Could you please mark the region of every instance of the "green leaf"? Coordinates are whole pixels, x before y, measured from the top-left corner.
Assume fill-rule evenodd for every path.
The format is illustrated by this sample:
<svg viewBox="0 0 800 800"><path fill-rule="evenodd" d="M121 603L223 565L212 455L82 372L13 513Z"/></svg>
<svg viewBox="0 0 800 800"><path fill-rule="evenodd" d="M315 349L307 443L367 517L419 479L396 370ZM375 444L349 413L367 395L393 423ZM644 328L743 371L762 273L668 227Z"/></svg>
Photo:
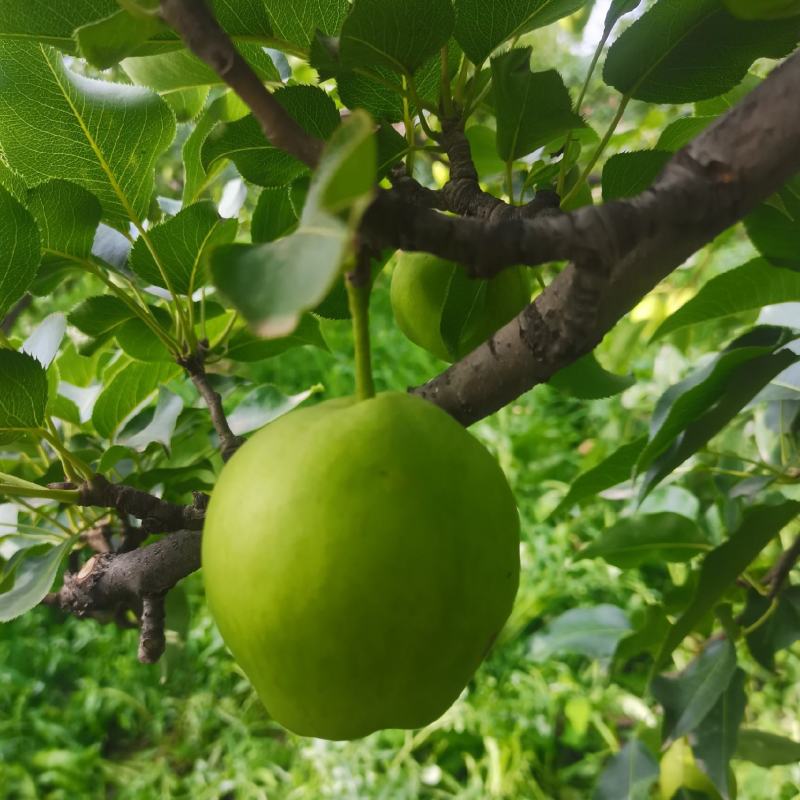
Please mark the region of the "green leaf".
<svg viewBox="0 0 800 800"><path fill-rule="evenodd" d="M182 89L204 86L223 85L224 81L219 74L187 50L178 50L165 54L146 57L131 57L124 60L121 65L127 75L135 84L148 87L162 93L175 92ZM263 82L280 82L280 76L273 62L263 48L253 44L239 44L237 49Z"/></svg>
<svg viewBox="0 0 800 800"><path fill-rule="evenodd" d="M0 159L0 186L13 196L13 198L24 204L27 199L27 186L21 177L2 159Z"/></svg>
<svg viewBox="0 0 800 800"><path fill-rule="evenodd" d="M322 386L315 386L310 389L292 396L287 396L274 386L270 385L257 387L245 396L228 415L228 420L232 431L237 435L244 435L260 428L272 421L296 408L314 394L322 390Z"/></svg>
<svg viewBox="0 0 800 800"><path fill-rule="evenodd" d="M759 206L745 220L745 226L750 239L762 255L775 265L800 271L800 179L794 178L777 195L781 209L766 203Z"/></svg>
<svg viewBox="0 0 800 800"><path fill-rule="evenodd" d="M694 372L685 379L669 388L658 401L652 416L649 441L641 455L636 469L640 472L645 469L692 423L704 412L713 407L734 384L733 376L740 377L740 367L762 356L770 354L783 344L781 329L761 329L765 334L761 341L750 344L751 339L744 337L733 344L704 367Z"/></svg>
<svg viewBox="0 0 800 800"><path fill-rule="evenodd" d="M92 415L92 422L97 432L105 439L113 439L120 428L133 414L151 401L160 386L180 374L180 367L172 363L157 364L147 363L129 363L120 370L104 387L95 404Z"/></svg>
<svg viewBox="0 0 800 800"><path fill-rule="evenodd" d="M535 634L531 642L530 654L532 659L537 662L545 661L556 655L567 653L579 654L596 659L606 659L612 656L619 640L629 632L631 627L626 614L618 607L606 604L588 608L578 608L565 612L550 623L540 632Z"/></svg>
<svg viewBox="0 0 800 800"><path fill-rule="evenodd" d="M672 157L672 153L658 150L646 150L642 151L616 154L607 161L603 169L602 178L602 189L604 201L636 196L650 187L663 170Z"/></svg>
<svg viewBox="0 0 800 800"><path fill-rule="evenodd" d="M0 5L0 39L11 39L30 40L54 45L66 51L73 52L75 48L73 33L79 27L110 15L120 9L115 0L69 0L60 4L65 10L59 9L60 13L55 13L51 0L4 0Z"/></svg>
<svg viewBox="0 0 800 800"><path fill-rule="evenodd" d="M5 38L53 45L66 52L75 53L74 30L90 23L102 20L116 13L123 4L112 0L65 0L59 3L56 14L52 3L45 0L4 0L0 6L0 39ZM234 38L269 40L272 36L272 29L264 0L213 0L210 4L221 26ZM138 55L158 54L180 48L182 44L173 31L165 30L155 38L143 43L137 51ZM134 4L127 3L132 18L141 19L144 15L135 13Z"/></svg>
<svg viewBox="0 0 800 800"><path fill-rule="evenodd" d="M134 314L126 304L116 297L111 295L103 295L87 298L68 315L68 322L83 333L93 338L100 338L111 333L125 322L133 318Z"/></svg>
<svg viewBox="0 0 800 800"><path fill-rule="evenodd" d="M469 142L474 164L481 179L487 179L502 174L505 168L505 162L498 156L496 144L496 131L484 125L474 125L466 129L466 136Z"/></svg>
<svg viewBox="0 0 800 800"><path fill-rule="evenodd" d="M135 51L148 40L166 29L158 17L141 15L135 16L121 9L109 16L79 27L74 34L81 56L91 65L102 70L110 68Z"/></svg>
<svg viewBox="0 0 800 800"><path fill-rule="evenodd" d="M695 106L695 113L699 116L717 116L725 113L738 104L741 100L761 83L762 79L750 71L741 82L729 92L714 98L697 102Z"/></svg>
<svg viewBox="0 0 800 800"><path fill-rule="evenodd" d="M526 32L546 26L581 9L588 0L494 0L491 4L478 0L455 0L456 21L455 26L455 37L469 59L475 64L481 64L497 46Z"/></svg>
<svg viewBox="0 0 800 800"><path fill-rule="evenodd" d="M172 361L174 357L159 337L140 319L140 318L136 317L125 322L115 329L114 334L118 345L125 354L138 361L151 362L167 362ZM151 307L151 311L163 329L169 330L171 326L171 318L164 308Z"/></svg>
<svg viewBox="0 0 800 800"><path fill-rule="evenodd" d="M705 117L687 117L675 120L664 129L656 145L656 150L675 152L681 149L698 136L716 119L712 116Z"/></svg>
<svg viewBox="0 0 800 800"><path fill-rule="evenodd" d="M274 33L278 37L303 49L309 48L317 29L324 35L333 36L338 34L350 8L350 0L326 0L322 3L318 0L263 0L269 13Z"/></svg>
<svg viewBox="0 0 800 800"><path fill-rule="evenodd" d="M102 213L98 199L86 189L68 181L56 179L41 184L28 191L28 208L35 219L41 232L44 255L43 263L53 268L74 264L74 259L90 259L93 244Z"/></svg>
<svg viewBox="0 0 800 800"><path fill-rule="evenodd" d="M197 120L183 147L182 154L184 169L184 182L182 204L186 207L197 200L216 170L225 164L224 159L216 163L211 175L207 173L202 160L202 148L209 134L218 122L232 122L247 116L248 107L232 92L227 92L212 102Z"/></svg>
<svg viewBox="0 0 800 800"><path fill-rule="evenodd" d="M750 507L744 511L742 522L729 539L706 556L701 566L699 579L691 601L671 629L661 648L657 660L658 665L665 664L674 650L704 617L715 607L729 588L760 553L800 511L800 502L786 501L776 505L765 505Z"/></svg>
<svg viewBox="0 0 800 800"><path fill-rule="evenodd" d="M303 208L298 208L294 201L292 187L287 186L262 189L251 222L251 234L253 243L261 243L274 241L289 234L296 229Z"/></svg>
<svg viewBox="0 0 800 800"><path fill-rule="evenodd" d="M49 48L0 40L0 143L10 164L27 180L37 183L50 178L64 178L79 184L96 195L102 205L105 220L126 229L132 218L141 221L146 217L153 191L155 160L171 142L175 133L175 116L161 98L145 89L89 79L67 70L59 53Z"/></svg>
<svg viewBox="0 0 800 800"><path fill-rule="evenodd" d="M611 671L612 678L623 685L631 688L641 695L645 694L649 680L647 670L659 649L670 626L667 616L662 606L648 605L634 617L636 629L621 639L614 653Z"/></svg>
<svg viewBox="0 0 800 800"><path fill-rule="evenodd" d="M14 580L10 590L0 593L0 622L9 622L37 605L52 587L63 559L67 556L76 540L76 537L72 537L53 547L44 546L25 550L24 556L13 572Z"/></svg>
<svg viewBox="0 0 800 800"><path fill-rule="evenodd" d="M220 159L229 159L233 161L243 178L260 186L271 187L287 185L307 171L306 165L268 142L256 118L252 114L230 123L218 125L208 137L202 147L202 167L208 172ZM320 139L328 139L340 123L340 116L335 104L328 94L318 87L303 85L293 85L275 92L274 97L305 131Z"/></svg>
<svg viewBox="0 0 800 800"><path fill-rule="evenodd" d="M699 766L712 781L724 800L730 800L735 790L730 781L730 761L736 751L739 728L743 719L747 698L744 688L745 674L743 670L737 669L725 690L715 705L695 730L692 743L692 749Z"/></svg>
<svg viewBox="0 0 800 800"><path fill-rule="evenodd" d="M623 569L628 569L644 563L682 563L690 560L700 553L708 550L708 540L697 525L686 517L675 513L666 512L628 518L624 518L603 532L598 539L580 551L579 558L583 559L600 557L609 563Z"/></svg>
<svg viewBox="0 0 800 800"><path fill-rule="evenodd" d="M356 112L332 136L313 178L299 227L295 233L273 242L257 245L230 245L217 248L211 253L211 270L216 285L233 303L259 335L269 338L285 337L296 328L303 312L311 310L321 303L333 286L351 246L352 236L372 193L376 176L376 148L372 121L364 112ZM347 224L338 216L349 209Z"/></svg>
<svg viewBox="0 0 800 800"><path fill-rule="evenodd" d="M667 318L656 331L651 342L684 327L760 308L764 306L786 302L800 301L800 272L774 267L764 259L755 259L743 265L713 278L702 287L696 296Z"/></svg>
<svg viewBox="0 0 800 800"><path fill-rule="evenodd" d="M741 729L739 733L735 758L753 763L761 767L768 768L775 766L800 763L800 743L782 736L767 732L751 729Z"/></svg>
<svg viewBox="0 0 800 800"><path fill-rule="evenodd" d="M31 214L5 189L0 188L0 320L7 312L24 294L33 283L38 271L41 259L40 238L39 231Z"/></svg>
<svg viewBox="0 0 800 800"><path fill-rule="evenodd" d="M440 332L442 340L452 360L457 360L458 354L463 348L463 343L472 332L475 318L479 319L486 306L488 286L488 281L471 279L459 265L453 265L449 268L451 273L442 308L440 323Z"/></svg>
<svg viewBox="0 0 800 800"><path fill-rule="evenodd" d="M789 586L781 591L775 599L778 608L773 609L771 599L752 591L748 595L748 600L742 618L742 627L749 627L760 621L759 625L746 636L747 645L755 660L766 669L775 670L775 653L791 646L800 639L800 586Z"/></svg>
<svg viewBox="0 0 800 800"><path fill-rule="evenodd" d="M777 376L796 362L800 357L787 348L777 353L758 356L740 365L730 374L725 386L708 398L713 403L693 419L684 417L681 424L685 426L668 447L650 466L641 487L640 501L659 483L719 432L768 384ZM689 405L682 407L682 415Z"/></svg>
<svg viewBox="0 0 800 800"><path fill-rule="evenodd" d="M494 92L497 117L497 152L504 161L514 160L524 157L561 134L573 129L585 127L585 123L580 116L573 111L572 101L561 77L555 70L533 73L530 68L531 47L515 49L491 60Z"/></svg>
<svg viewBox="0 0 800 800"><path fill-rule="evenodd" d="M718 0L661 0L623 33L609 50L604 69L604 81L627 96L655 103L683 103L711 98L731 90L743 79L752 63L762 57L781 58L793 50L800 38L800 19L755 23L739 20L723 9Z"/></svg>
<svg viewBox="0 0 800 800"><path fill-rule="evenodd" d="M209 248L234 241L238 228L238 221L231 219L221 220L213 203L202 201L182 209L178 214L150 230L148 234L149 246L142 236L136 242L131 253L130 266L146 282L166 289L174 294L189 295L208 282L205 261ZM155 261L151 247L158 255L158 262Z"/></svg>
<svg viewBox="0 0 800 800"><path fill-rule="evenodd" d="M374 117L392 123L400 122L403 118L403 104L402 89L398 78L389 68L374 66L369 69L369 75L359 72L342 71L337 76L337 86L340 98L345 107L353 110L362 108ZM398 89L390 88L396 84Z"/></svg>
<svg viewBox="0 0 800 800"><path fill-rule="evenodd" d="M24 430L43 427L47 403L48 393L47 376L44 368L36 359L26 354L1 347L0 352L0 444L7 444L19 438Z"/></svg>
<svg viewBox="0 0 800 800"><path fill-rule="evenodd" d="M43 319L26 339L22 347L22 351L36 360L46 369L50 366L57 354L66 330L66 316L60 312L54 312ZM52 396L57 385L56 380L56 386L52 386L49 392Z"/></svg>
<svg viewBox="0 0 800 800"><path fill-rule="evenodd" d="M694 731L714 707L729 685L737 668L736 649L729 639L724 639L711 642L689 665L685 670L674 677L659 675L654 678L651 685L652 694L664 709L664 720L663 739L674 740Z"/></svg>
<svg viewBox="0 0 800 800"><path fill-rule="evenodd" d="M199 86L197 87L178 90L162 95L174 113L178 123L192 122L202 112L210 92L209 86Z"/></svg>
<svg viewBox="0 0 800 800"><path fill-rule="evenodd" d="M621 447L597 465L578 476L573 483L569 491L553 512L553 516L562 513L584 499L591 497L605 490L631 479L637 461L647 441L647 437L642 437Z"/></svg>
<svg viewBox="0 0 800 800"><path fill-rule="evenodd" d="M237 362L255 362L274 357L294 348L304 346L313 346L327 351L328 347L321 332L319 320L311 314L304 314L294 332L289 336L278 339L263 339L256 337L246 329L241 329L232 336L224 352L225 357Z"/></svg>
<svg viewBox="0 0 800 800"><path fill-rule="evenodd" d="M610 397L621 393L636 383L634 376L620 376L605 370L598 362L594 354L589 353L559 372L550 379L549 384L563 392L578 398L591 400Z"/></svg>
<svg viewBox="0 0 800 800"><path fill-rule="evenodd" d="M182 398L161 386L158 391L158 399L152 419L144 428L131 435L124 437L123 442L126 446L138 451L144 451L151 443L158 442L169 449L179 415L185 406Z"/></svg>
<svg viewBox="0 0 800 800"><path fill-rule="evenodd" d="M659 766L649 749L640 740L632 739L615 755L610 759L600 776L598 783L593 795L593 800L648 800L651 796L651 790L659 775Z"/></svg>
<svg viewBox="0 0 800 800"><path fill-rule="evenodd" d="M412 74L447 42L453 30L455 20L451 0L406 0L399 2L392 0L355 0L352 9L341 30L340 52L341 64L346 67L371 67L376 64L382 65L398 72Z"/></svg>

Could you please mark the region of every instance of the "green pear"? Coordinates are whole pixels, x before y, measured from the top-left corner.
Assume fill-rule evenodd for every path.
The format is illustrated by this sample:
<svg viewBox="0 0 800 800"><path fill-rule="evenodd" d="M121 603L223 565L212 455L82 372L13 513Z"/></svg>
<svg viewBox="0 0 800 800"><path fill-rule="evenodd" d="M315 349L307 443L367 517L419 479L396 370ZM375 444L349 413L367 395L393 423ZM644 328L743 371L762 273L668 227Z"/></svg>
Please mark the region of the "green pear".
<svg viewBox="0 0 800 800"><path fill-rule="evenodd" d="M531 294L526 267L514 267L503 271L493 279L486 281L471 280L466 277L463 268L453 263L428 254L399 252L395 258L391 286L391 300L395 318L399 327L411 341L439 358L448 361L458 360L476 348L512 319L530 302ZM449 347L442 334L442 317L449 312L463 327L455 341Z"/></svg>
<svg viewBox="0 0 800 800"><path fill-rule="evenodd" d="M353 739L383 728L419 728L435 720L454 702L481 662L511 611L519 576L519 520L514 499L501 469L482 445L440 408L406 393L385 393L368 400L339 399L290 413L255 434L224 467L208 507L203 537L202 564L208 603L224 639L275 720L298 734L330 739Z"/></svg>

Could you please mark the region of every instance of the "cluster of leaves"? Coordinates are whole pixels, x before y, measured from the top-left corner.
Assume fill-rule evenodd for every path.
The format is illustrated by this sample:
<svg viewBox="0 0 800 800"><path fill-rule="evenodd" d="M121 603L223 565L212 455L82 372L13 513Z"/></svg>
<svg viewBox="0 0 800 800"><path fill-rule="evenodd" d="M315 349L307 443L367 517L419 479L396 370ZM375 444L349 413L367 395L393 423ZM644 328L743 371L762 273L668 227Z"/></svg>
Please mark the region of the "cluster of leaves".
<svg viewBox="0 0 800 800"><path fill-rule="evenodd" d="M0 619L11 620L36 605L52 587L64 562L87 554L92 531L111 522L110 546L117 546L130 521L74 507L76 492L48 485L102 474L182 503L212 486L220 463L211 422L181 364L198 355L210 369L235 434L246 434L309 397L318 378L306 376L286 395L264 380L271 359L302 347L326 351L325 319L347 317L340 275L353 256L353 235L376 185L398 161L430 187L447 179L435 118L461 113L482 181L511 202L523 202L541 188L557 188L566 210L593 202L593 170L608 148L631 147L631 138L614 134L627 109L694 103L662 131L654 148L618 153L605 161L600 184L604 201L645 190L673 154L760 81L753 62L790 54L800 39L800 18L792 7L778 19L744 20L720 0L613 1L590 73L575 104L559 71L532 69L543 57L531 47L542 29L588 7L587 0L530 0L487 5L473 0L377 0L213 2L214 13L254 71L298 125L327 144L315 173L265 139L257 119L156 15L156 2L68 0L56 16L42 0L6 0L0 10L0 319L30 296L49 312L24 339L3 336L0 365L0 494L11 500L0 507ZM598 779L597 798L646 797L660 774L655 753L670 745L661 784L689 796L694 759L719 796L734 796L728 765L735 752L757 763L797 761L797 745L758 730L739 734L749 687L800 635L797 587L766 582L780 534L798 515L800 388L800 183L797 178L745 220L751 253L703 285L688 302L650 331L651 342L692 342L693 331L725 330L725 341L706 335L703 362L656 397L649 426L576 478L551 517L578 523L575 507L603 495L629 501L629 511L586 542L579 555L636 575L647 599L633 615L607 603L569 610L534 636L530 654L539 662L572 653L606 662L613 682L664 709L664 727L643 721ZM608 373L590 356L554 379L558 388L583 400L636 393L636 376ZM602 79L617 94L615 116L601 136L581 114L595 65L620 20L635 10L639 17L610 45ZM506 639L530 622L524 590ZM452 341L462 321L443 314L443 339ZM687 774L673 785L662 781L676 759ZM736 249L731 235L710 252Z"/></svg>

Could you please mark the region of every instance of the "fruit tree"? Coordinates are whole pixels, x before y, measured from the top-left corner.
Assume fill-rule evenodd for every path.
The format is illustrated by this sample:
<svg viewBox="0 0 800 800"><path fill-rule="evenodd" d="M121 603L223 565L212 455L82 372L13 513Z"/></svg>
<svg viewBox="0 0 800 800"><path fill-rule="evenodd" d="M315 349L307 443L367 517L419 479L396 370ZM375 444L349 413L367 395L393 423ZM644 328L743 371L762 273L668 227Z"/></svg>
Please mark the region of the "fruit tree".
<svg viewBox="0 0 800 800"><path fill-rule="evenodd" d="M153 664L182 637L173 617L184 579L201 569L206 604L231 654L276 723L301 736L350 741L384 729L424 729L481 682L485 657L526 641L524 681L549 660L594 664L633 710L625 723L586 711L603 745L584 752L595 798L735 797L749 779L735 765L783 766L800 761L799 731L762 723L760 688L793 668L789 650L800 637L800 126L800 0L179 0L2 0L0 18L0 620L8 623L35 609L137 629L139 662ZM552 390L576 408L636 409L580 447L584 465L558 484L534 456L556 414L523 442L512 421L530 403ZM568 531L562 567L594 559L625 607L583 597L556 612L537 591L536 536L547 525ZM395 333L429 372L413 385L376 376L375 342ZM491 789L495 797L586 797L561 791L569 745L555 745L553 766L529 764L527 788ZM508 422L518 464L512 481L484 422L495 415ZM315 367L324 352L347 366L350 388L331 391ZM265 379L290 355L294 393L281 393ZM585 58L569 53L587 24L597 32ZM586 728L578 699L564 712L575 730ZM369 315L380 293L392 312Z"/></svg>

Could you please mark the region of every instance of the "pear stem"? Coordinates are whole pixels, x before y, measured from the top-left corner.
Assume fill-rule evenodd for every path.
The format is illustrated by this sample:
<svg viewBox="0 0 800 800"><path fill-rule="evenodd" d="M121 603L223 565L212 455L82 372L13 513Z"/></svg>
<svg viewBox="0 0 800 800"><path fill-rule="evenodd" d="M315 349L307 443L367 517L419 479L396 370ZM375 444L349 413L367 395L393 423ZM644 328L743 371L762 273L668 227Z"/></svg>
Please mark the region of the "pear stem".
<svg viewBox="0 0 800 800"><path fill-rule="evenodd" d="M359 401L370 399L376 395L372 373L369 328L369 303L371 288L369 266L368 261L366 271L358 269L346 274L346 284L353 327L355 350L356 382L356 396Z"/></svg>

